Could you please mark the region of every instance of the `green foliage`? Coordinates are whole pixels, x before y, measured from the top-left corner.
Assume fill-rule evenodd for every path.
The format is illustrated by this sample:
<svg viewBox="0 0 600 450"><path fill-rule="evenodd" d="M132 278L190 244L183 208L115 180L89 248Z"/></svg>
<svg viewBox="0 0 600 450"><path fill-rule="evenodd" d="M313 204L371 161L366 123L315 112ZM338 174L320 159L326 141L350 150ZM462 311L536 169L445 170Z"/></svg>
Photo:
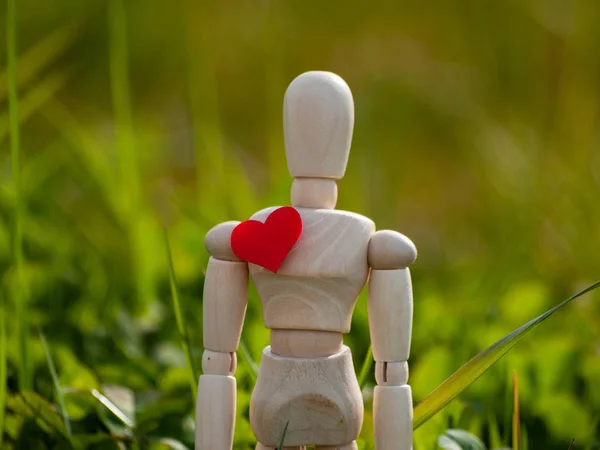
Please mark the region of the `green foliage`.
<svg viewBox="0 0 600 450"><path fill-rule="evenodd" d="M446 380L430 395L417 405L414 412L414 429L418 428L446 405L481 376L494 364L514 347L528 333L561 308L573 300L599 287L599 281L570 297L543 314L525 324L507 335L474 357ZM517 415L513 422L513 448L518 450L518 399L516 391L516 379L513 377L514 401L513 405Z"/></svg>
<svg viewBox="0 0 600 450"><path fill-rule="evenodd" d="M383 2L373 9L366 2L241 2L233 9L227 3L101 0L46 2L8 0L0 9L0 23L6 24L7 43L0 50L0 128L0 282L5 340L0 333L0 427L4 448L193 448L193 398L190 385L202 351L202 287L207 258L202 236L220 220L243 220L261 207L289 203L290 179L286 169L280 111L286 86L298 73L313 69L333 70L348 80L356 101L355 135L345 179L339 181L339 208L371 216L380 229L397 229L415 240L420 256L412 268L416 303L409 377L419 416L428 395L464 363L561 299L591 283L600 272L595 239L599 225L600 160L597 152L599 11L593 2L470 2L447 0L432 7L416 2ZM435 407L456 398L415 431L415 450L435 449L440 435L458 446L478 439L492 449L511 446L513 403L512 372L518 373L522 449L564 450L575 436L576 448L597 449L600 429L599 296L594 292L564 309L463 390L467 383ZM256 291L252 286L239 354L235 449L254 448L247 410L262 349L269 341ZM359 448L374 448L370 394L373 384L365 291L360 295L346 344L351 345L366 400L365 420ZM164 224L168 225L171 257L165 257ZM46 351L36 329L44 329Z"/></svg>

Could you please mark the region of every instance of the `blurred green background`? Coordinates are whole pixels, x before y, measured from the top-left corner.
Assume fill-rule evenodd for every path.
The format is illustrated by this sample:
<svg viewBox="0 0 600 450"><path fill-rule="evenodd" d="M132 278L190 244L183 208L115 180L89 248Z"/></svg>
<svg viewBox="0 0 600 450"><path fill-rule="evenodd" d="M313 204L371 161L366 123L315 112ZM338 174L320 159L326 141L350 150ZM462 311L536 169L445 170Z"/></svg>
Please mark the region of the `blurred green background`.
<svg viewBox="0 0 600 450"><path fill-rule="evenodd" d="M9 134L6 1L0 9L0 221L0 269L7 352L4 444L6 448L66 448L54 428L37 420L16 392L33 389L49 402L59 403L37 329L45 335L64 395L73 433L81 435L86 448L154 448L155 444L134 437L171 438L192 449L194 401L173 308L163 225L167 225L182 310L198 372L201 366L203 273L209 256L203 246L203 235L221 220L244 220L261 207L288 203L291 180L286 167L282 130L282 103L285 89L295 76L307 70L331 70L344 78L354 93L356 118L353 145L345 178L339 182L339 208L369 216L381 228L400 230L416 243L420 255L413 268L415 309L410 382L417 403L457 368L499 338L599 277L600 208L600 7L596 1L522 0L487 2L473 0L342 2L264 0L212 2L148 0L17 0L17 36L20 133L20 190L13 183ZM510 445L512 373L518 374L523 438L531 449L566 449L574 437L577 448L600 449L600 296L594 293L573 303L548 321L434 419L416 432L415 450L435 449L437 437L448 427L464 428L489 441ZM254 448L247 418L253 371L242 354L237 374L239 390L235 448ZM257 295L252 290L243 336L249 358L256 362L268 340ZM369 347L365 295L360 297L348 342L359 368ZM98 388L130 415L129 427L80 392ZM19 355L19 325L27 323L30 372ZM17 214L22 222L23 267L15 263L14 249L21 245L14 228ZM360 445L367 449L372 442L371 417L367 414ZM103 440L100 433L126 437Z"/></svg>

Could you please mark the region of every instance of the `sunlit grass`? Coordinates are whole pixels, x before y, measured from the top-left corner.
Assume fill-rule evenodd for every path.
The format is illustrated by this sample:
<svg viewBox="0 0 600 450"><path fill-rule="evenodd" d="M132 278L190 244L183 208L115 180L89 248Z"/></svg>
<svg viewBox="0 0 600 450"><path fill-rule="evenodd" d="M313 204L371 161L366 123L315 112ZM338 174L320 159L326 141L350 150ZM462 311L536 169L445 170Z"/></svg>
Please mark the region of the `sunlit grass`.
<svg viewBox="0 0 600 450"><path fill-rule="evenodd" d="M193 355L186 324L183 316L177 284L175 270L173 263L167 228L165 225L164 232L164 237L169 269L169 278L173 308L179 333L179 337L181 346L186 359L187 369L192 397L195 399L197 394L197 385L199 378L195 367Z"/></svg>
<svg viewBox="0 0 600 450"><path fill-rule="evenodd" d="M371 374L370 372L373 365L373 354L372 345L369 345L369 347L360 370L358 378L358 382L361 389L364 388L367 379Z"/></svg>
<svg viewBox="0 0 600 450"><path fill-rule="evenodd" d="M67 411L64 400L64 398L54 363L44 336L40 331L39 335L44 351L46 359L49 372L50 372L56 396L56 399L60 408L61 415L62 415L66 432L69 437L72 435L71 426Z"/></svg>
<svg viewBox="0 0 600 450"><path fill-rule="evenodd" d="M144 247L148 244L144 238L144 211L142 207L142 197L138 151L134 128L134 122L131 103L131 93L128 66L128 26L126 6L127 2L123 0L110 0L108 6L109 52L109 64L111 95L114 115L114 128L118 153L120 194L120 213L127 227L128 236L136 281L136 293L138 306L147 305L151 296L152 287L147 270L148 261L142 256L145 254Z"/></svg>
<svg viewBox="0 0 600 450"><path fill-rule="evenodd" d="M512 433L512 450L517 450L521 449L521 428L519 407L518 384L516 372L513 372L513 410Z"/></svg>
<svg viewBox="0 0 600 450"><path fill-rule="evenodd" d="M572 301L600 287L600 280L568 298L544 313L528 322L496 342L466 363L446 380L427 397L414 408L414 429L417 429L480 377L493 365L505 355L531 331L556 312Z"/></svg>
<svg viewBox="0 0 600 450"><path fill-rule="evenodd" d="M21 173L21 158L19 116L18 71L17 62L17 0L8 0L7 26L8 86L10 142L11 146L14 207L13 263L16 274L16 284L12 292L16 311L19 337L19 385L22 390L30 390L33 382L29 349L27 301L26 281L24 271L23 242L23 226L24 200L22 196L20 173Z"/></svg>
<svg viewBox="0 0 600 450"><path fill-rule="evenodd" d="M63 358L78 360L78 373L69 374L74 384L84 386L77 395L69 384L62 384L70 409L73 440L80 444L146 448L159 442L148 436L169 436L193 448L190 419L196 386L192 355L202 349L202 277L207 256L201 242L205 231L222 220L243 220L260 208L289 201L290 178L285 165L280 109L286 85L303 70L333 70L348 80L356 101L355 137L346 178L340 182L340 208L368 215L381 228L394 228L414 239L421 253L414 270L415 318L410 371L417 402L434 388L426 380L443 378L483 348L550 306L526 295L504 299L507 288L529 281L546 287L549 297L570 292L596 278L598 265L589 241L598 228L596 139L597 73L592 63L597 35L592 7L580 5L567 13L556 4L501 3L492 8L458 2L429 12L417 4L398 12L385 8L367 14L359 2L349 2L344 9L275 2L230 7L190 1L176 7L157 1L62 2L49 6L29 0L12 1L24 18L19 23L21 55L14 41L15 63L0 72L0 144L12 150L0 154L7 178L14 155L14 115L18 118L16 151L20 194L8 183L0 189L0 220L11 221L10 232L0 228L0 254L7 270L0 288L8 294L4 345L0 337L0 379L6 392L5 437L11 447L19 420L36 422L36 430L22 426L19 439L38 432L48 443L65 431L58 396L53 405L27 393L26 398L45 418L39 420L13 387L23 380L18 307L43 327L61 378ZM564 450L573 436L584 449L594 442L584 428L597 429L595 380L600 376L593 345L599 338L597 294L576 303L512 352L529 358L526 369L539 384L521 377L522 450L529 441ZM489 448L507 447L511 443L513 395L508 374L513 369L510 355L465 392L444 408L417 430L419 437L431 431L433 442L451 423L474 433L489 431ZM239 351L236 450L255 447L247 413L262 347L269 342L257 296L252 293ZM148 210L145 189L166 179L175 186L167 261L159 219ZM553 408L540 409L539 399L555 397L554 373L561 373L561 396L576 402L583 423L572 436ZM101 392L103 383L120 383L134 392L138 410L130 417ZM37 361L35 387L52 397L56 384L37 345L32 347L28 359ZM537 349L549 335L563 337L572 352L570 358L541 357ZM366 308L359 304L350 338L363 354L368 348ZM361 385L368 396L373 366L372 353L356 364ZM14 219L19 211L24 285L19 286L16 253ZM16 64L16 115L1 102L9 92L9 74ZM373 449L368 398L362 444ZM562 33L559 18L566 16L576 32ZM580 379L589 395L567 388ZM463 389L474 380L470 375L459 383ZM111 436L105 431L116 424L121 430ZM526 29L526 41L513 37ZM453 414L462 407L470 414ZM415 417L421 422L422 404Z"/></svg>
<svg viewBox="0 0 600 450"><path fill-rule="evenodd" d="M18 116L19 124L24 123L31 117L62 88L66 85L73 75L73 68L61 68L47 76L28 91L19 102L19 109ZM10 133L8 124L11 123L4 114L0 114L0 145L5 140Z"/></svg>

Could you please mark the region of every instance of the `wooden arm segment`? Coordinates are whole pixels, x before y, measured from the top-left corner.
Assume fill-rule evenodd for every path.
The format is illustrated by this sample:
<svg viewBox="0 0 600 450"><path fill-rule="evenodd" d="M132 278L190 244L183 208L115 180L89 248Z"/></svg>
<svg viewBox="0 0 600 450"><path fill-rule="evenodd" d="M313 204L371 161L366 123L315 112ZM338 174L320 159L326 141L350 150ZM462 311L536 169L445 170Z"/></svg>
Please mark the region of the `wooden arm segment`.
<svg viewBox="0 0 600 450"><path fill-rule="evenodd" d="M235 352L238 347L247 306L248 284L248 268L247 263L220 260L210 257L204 286L203 307L203 322L204 348L218 352L228 353Z"/></svg>
<svg viewBox="0 0 600 450"><path fill-rule="evenodd" d="M222 260L211 256L206 273L203 300L203 331L204 335L203 374L200 378L196 403L196 435L195 450L232 450L235 423L236 403L236 380L233 376L237 365L236 353L240 340L247 305L248 283L248 267L246 262ZM227 232L219 234L214 232L210 245L222 255L228 256L227 244L220 241L227 239Z"/></svg>
<svg viewBox="0 0 600 450"><path fill-rule="evenodd" d="M374 233L369 245L368 260L371 268L368 306L369 324L374 358L376 362L376 380L378 385L374 388L373 415L375 445L378 450L412 450L412 432L413 410L411 389L408 383L408 362L411 340L413 311L412 287L409 266L416 258L416 249L413 243L402 234L386 230Z"/></svg>

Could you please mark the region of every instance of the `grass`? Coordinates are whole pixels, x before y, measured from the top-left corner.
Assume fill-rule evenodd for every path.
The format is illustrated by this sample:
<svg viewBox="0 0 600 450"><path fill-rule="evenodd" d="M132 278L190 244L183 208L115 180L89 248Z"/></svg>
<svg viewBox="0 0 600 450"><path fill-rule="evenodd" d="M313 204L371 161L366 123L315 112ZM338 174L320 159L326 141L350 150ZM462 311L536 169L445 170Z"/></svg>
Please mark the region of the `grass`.
<svg viewBox="0 0 600 450"><path fill-rule="evenodd" d="M555 313L573 300L582 296L600 287L600 280L566 299L541 315L531 320L499 340L470 360L446 380L427 397L415 407L414 416L414 428L417 429L451 401L467 387L473 383L487 371L501 358L505 355L531 331Z"/></svg>
<svg viewBox="0 0 600 450"><path fill-rule="evenodd" d="M520 418L519 407L518 388L518 384L516 372L513 372L513 411L512 434L512 450L519 450L521 447Z"/></svg>
<svg viewBox="0 0 600 450"><path fill-rule="evenodd" d="M17 43L17 0L7 0L7 49L8 63L7 67L8 81L8 92L9 118L14 204L14 217L13 256L16 279L16 285L13 291L13 295L17 317L19 333L19 385L22 390L30 390L33 384L28 337L28 325L26 284L24 270L23 243L23 226L24 202L21 191L21 151L20 144L19 109Z"/></svg>
<svg viewBox="0 0 600 450"><path fill-rule="evenodd" d="M64 423L65 429L68 436L71 437L72 435L71 426L67 411L65 404L64 398L54 363L51 356L48 346L45 339L43 335L40 330L39 335L44 351L54 387L56 396Z"/></svg>
<svg viewBox="0 0 600 450"><path fill-rule="evenodd" d="M5 308L3 304L0 310L0 386L0 449L2 447L4 432L4 420L7 391L7 385L6 387L7 377L6 363L7 359L7 349L5 319Z"/></svg>
<svg viewBox="0 0 600 450"><path fill-rule="evenodd" d="M37 3L32 0L12 0L7 15L7 67L0 70L0 145L0 212L0 295L10 301L3 305L5 340L0 339L0 373L6 406L1 423L5 448L53 447L68 440L56 386L62 387L74 445L135 448L165 446L190 449L193 445L193 354L202 349L202 286L207 257L202 241L207 230L222 220L244 220L261 207L289 203L289 186L282 141L281 104L286 84L306 69L332 70L347 79L356 101L355 137L346 175L339 183L339 208L373 217L379 229L398 229L415 241L420 253L412 273L416 301L409 375L416 406L415 450L433 449L440 434L459 439L448 427L479 436L489 449L510 446L514 414L513 370L518 373L521 447L565 450L575 436L578 448L591 450L599 436L598 422L600 366L594 353L600 338L598 294L583 297L506 353L527 331L506 341L502 338L552 306L552 300L580 290L600 273L595 247L588 244L598 229L597 97L600 90L597 74L598 10L590 5L499 3L492 7L452 0L434 10L418 5L369 9L359 2L348 2L343 9L300 3L240 4L236 7L187 1L176 7L158 0ZM235 449L252 449L255 443L248 420L249 402L261 353L269 338L256 292L251 291L239 354ZM360 296L346 342L351 346L367 402L359 448L372 448L370 389L374 386L365 296ZM171 185L167 244L161 227L165 219L152 208L150 193L165 182ZM135 412L132 416L111 397L111 385L130 393ZM22 317L43 329L48 352L37 341ZM28 377L35 392L21 390ZM47 364L51 349L55 375Z"/></svg>
<svg viewBox="0 0 600 450"><path fill-rule="evenodd" d="M196 370L188 333L185 321L182 312L177 285L175 271L168 236L168 231L165 225L164 232L165 245L169 267L169 277L172 301L181 343L182 349L185 354L192 398L196 398L197 394L197 385L199 378Z"/></svg>

